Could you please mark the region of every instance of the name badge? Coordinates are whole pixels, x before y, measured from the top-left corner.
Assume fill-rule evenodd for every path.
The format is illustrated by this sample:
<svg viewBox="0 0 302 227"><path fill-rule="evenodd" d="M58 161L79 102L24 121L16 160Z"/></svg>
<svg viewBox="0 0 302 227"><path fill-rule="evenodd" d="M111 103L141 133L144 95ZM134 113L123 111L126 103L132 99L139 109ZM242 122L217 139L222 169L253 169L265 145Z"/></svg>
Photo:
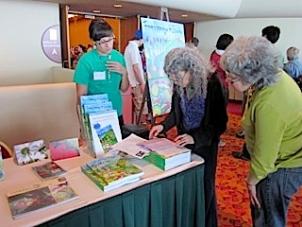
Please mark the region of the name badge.
<svg viewBox="0 0 302 227"><path fill-rule="evenodd" d="M94 72L93 75L93 79L96 80L105 80L106 78L106 72L104 71L102 72Z"/></svg>

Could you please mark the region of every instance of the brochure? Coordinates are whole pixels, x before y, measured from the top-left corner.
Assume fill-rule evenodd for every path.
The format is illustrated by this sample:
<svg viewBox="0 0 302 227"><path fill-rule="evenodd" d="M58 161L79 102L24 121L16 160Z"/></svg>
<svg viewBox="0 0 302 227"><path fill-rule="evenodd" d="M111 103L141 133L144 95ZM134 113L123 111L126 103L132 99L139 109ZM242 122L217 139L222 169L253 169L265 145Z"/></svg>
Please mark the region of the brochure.
<svg viewBox="0 0 302 227"><path fill-rule="evenodd" d="M22 144L16 145L14 146L14 150L17 163L17 164L22 165L34 162L48 158L48 155L45 144L43 140L39 140L35 141Z"/></svg>

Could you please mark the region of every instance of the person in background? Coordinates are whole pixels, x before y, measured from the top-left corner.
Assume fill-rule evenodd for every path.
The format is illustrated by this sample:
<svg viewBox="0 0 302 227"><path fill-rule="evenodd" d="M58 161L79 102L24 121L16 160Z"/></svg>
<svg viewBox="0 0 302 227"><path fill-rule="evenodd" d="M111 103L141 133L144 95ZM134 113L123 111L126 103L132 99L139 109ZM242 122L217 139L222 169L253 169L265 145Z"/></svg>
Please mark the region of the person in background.
<svg viewBox="0 0 302 227"><path fill-rule="evenodd" d="M272 25L268 26L267 26L262 29L262 37L264 37L268 40L273 44L277 43L278 39L279 40L281 32L279 27ZM284 58L281 52L277 49L275 49L275 54L279 57L277 58L278 64L278 66L281 68L283 68L284 60Z"/></svg>
<svg viewBox="0 0 302 227"><path fill-rule="evenodd" d="M287 49L287 58L288 62L284 65L284 70L295 80L297 80L299 76L302 76L302 63L299 58L299 54L300 50L298 48L294 47L291 47Z"/></svg>
<svg viewBox="0 0 302 227"><path fill-rule="evenodd" d="M197 48L199 44L199 39L197 37L193 37L190 41L186 43L186 46L190 47L194 47Z"/></svg>
<svg viewBox="0 0 302 227"><path fill-rule="evenodd" d="M275 48L268 40L262 37L242 37L235 40L226 50L221 60L222 66L228 74L228 79L238 91L242 92L248 90L253 90L252 95L247 101L247 108L243 117L242 123L245 133L245 140L247 149L251 157L251 162L249 174L247 180L247 185L250 197L253 225L257 227L270 226L278 227L286 225L286 218L288 206L291 198L302 184L302 95L296 83L282 70L280 70Z"/></svg>
<svg viewBox="0 0 302 227"><path fill-rule="evenodd" d="M197 37L193 37L191 41L192 44L196 47L198 47L199 43L199 39Z"/></svg>
<svg viewBox="0 0 302 227"><path fill-rule="evenodd" d="M212 52L210 57L210 61L216 72L223 85L226 104L227 105L229 97L229 93L228 84L226 81L226 75L224 71L220 66L220 59L225 50L230 44L234 39L232 35L228 34L223 34L219 36L219 37L216 44L216 49ZM222 140L220 140L219 145L221 147L225 145L225 142Z"/></svg>
<svg viewBox="0 0 302 227"><path fill-rule="evenodd" d="M96 19L91 21L89 28L89 35L95 44L96 48L88 52L81 56L75 70L73 81L76 83L78 100L79 101L80 96L85 95L102 94L107 93L110 101L112 102L113 108L117 111L119 118L120 126L123 126L122 107L122 99L121 92L125 92L128 88L129 84L123 55L119 52L113 49L114 35L111 27L104 19Z"/></svg>
<svg viewBox="0 0 302 227"><path fill-rule="evenodd" d="M219 37L216 44L216 49L212 52L210 57L210 61L222 82L225 92L226 100L228 100L228 84L226 81L226 74L224 70L220 67L220 61L221 57L225 50L231 43L234 39L232 35L228 34L223 34L219 36Z"/></svg>
<svg viewBox="0 0 302 227"><path fill-rule="evenodd" d="M185 47L183 48L176 48L170 51L165 58L164 69L174 87L173 91L171 112L168 115L164 122L152 127L150 131L149 138L157 137L159 133L166 132L176 125L178 131L178 135L175 139L176 143L181 146L185 146L193 151L192 152L204 158L205 162L204 182L205 192L205 226L209 226L213 227L217 226L217 215L215 185L215 176L216 172L218 144L220 135L225 131L227 122L227 115L222 85L216 74L210 73L209 64L196 48Z"/></svg>
<svg viewBox="0 0 302 227"><path fill-rule="evenodd" d="M125 49L124 55L128 74L128 78L130 85L132 89L132 94L134 106L134 115L135 117L134 122L138 123L139 124L138 120L140 111L142 107L143 99L144 95L145 83L144 72L143 67L142 60L139 49L143 44L143 39L141 30L137 30L134 39L129 41L128 44ZM147 114L148 110L147 112L146 102L143 108L143 114Z"/></svg>

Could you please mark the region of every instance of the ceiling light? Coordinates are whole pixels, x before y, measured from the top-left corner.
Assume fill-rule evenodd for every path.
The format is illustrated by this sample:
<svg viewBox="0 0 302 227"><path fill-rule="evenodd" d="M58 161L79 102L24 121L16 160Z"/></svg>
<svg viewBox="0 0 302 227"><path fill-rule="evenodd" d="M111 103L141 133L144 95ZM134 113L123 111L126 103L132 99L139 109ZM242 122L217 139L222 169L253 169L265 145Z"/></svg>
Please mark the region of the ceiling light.
<svg viewBox="0 0 302 227"><path fill-rule="evenodd" d="M122 8L122 5L120 4L114 4L113 7L116 8Z"/></svg>
<svg viewBox="0 0 302 227"><path fill-rule="evenodd" d="M92 12L96 13L100 13L102 11L98 10L92 10Z"/></svg>
<svg viewBox="0 0 302 227"><path fill-rule="evenodd" d="M188 17L188 14L183 14L180 16L184 18Z"/></svg>

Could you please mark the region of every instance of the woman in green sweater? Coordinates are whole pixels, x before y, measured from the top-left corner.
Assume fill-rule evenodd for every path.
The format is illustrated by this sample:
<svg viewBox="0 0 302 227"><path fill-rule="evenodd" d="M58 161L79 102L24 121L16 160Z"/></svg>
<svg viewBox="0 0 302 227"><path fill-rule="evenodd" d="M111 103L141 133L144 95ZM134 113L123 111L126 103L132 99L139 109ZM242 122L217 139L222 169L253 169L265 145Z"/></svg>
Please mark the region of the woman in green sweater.
<svg viewBox="0 0 302 227"><path fill-rule="evenodd" d="M254 226L286 226L286 221L287 209L291 198L295 192L299 189L302 184L302 94L295 82L283 71L278 66L278 53L270 42L264 38L260 37L241 37L236 40L228 47L221 60L222 67L228 72L228 80L237 90L242 92L248 90L252 93L248 101L248 106L242 121L243 128L246 134L245 138L248 150L251 156L251 162L249 174L247 181L251 203L252 217Z"/></svg>

